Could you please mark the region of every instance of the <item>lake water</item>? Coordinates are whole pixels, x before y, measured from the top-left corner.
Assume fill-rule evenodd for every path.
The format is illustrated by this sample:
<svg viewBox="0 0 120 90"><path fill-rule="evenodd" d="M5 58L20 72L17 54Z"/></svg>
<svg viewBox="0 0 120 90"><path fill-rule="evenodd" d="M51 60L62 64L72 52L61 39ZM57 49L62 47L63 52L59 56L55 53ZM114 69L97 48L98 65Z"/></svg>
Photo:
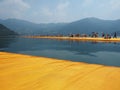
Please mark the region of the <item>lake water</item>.
<svg viewBox="0 0 120 90"><path fill-rule="evenodd" d="M38 56L48 57L53 58L69 60L79 62L84 62L96 64L99 64L113 66L119 66L120 68L120 43L105 43L87 42L74 41L66 40L58 40L42 39L18 38L0 38L0 51L3 51L12 52L24 54Z"/></svg>

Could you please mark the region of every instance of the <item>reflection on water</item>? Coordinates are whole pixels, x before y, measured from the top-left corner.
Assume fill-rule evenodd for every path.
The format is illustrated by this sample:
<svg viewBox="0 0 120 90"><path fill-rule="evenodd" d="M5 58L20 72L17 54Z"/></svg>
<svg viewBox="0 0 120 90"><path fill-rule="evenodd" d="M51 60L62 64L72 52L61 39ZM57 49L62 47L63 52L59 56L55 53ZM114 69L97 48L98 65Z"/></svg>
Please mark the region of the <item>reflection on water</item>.
<svg viewBox="0 0 120 90"><path fill-rule="evenodd" d="M65 59L75 61L79 61L83 62L94 63L108 65L116 66L120 66L120 43L107 43L87 42L74 41L64 40L59 40L41 39L32 39L22 38L18 38L14 40L4 39L0 39L2 42L1 44L0 42L0 47L2 50L11 52L27 54L31 55L40 56L50 57L52 58ZM7 43L8 42L10 43Z"/></svg>

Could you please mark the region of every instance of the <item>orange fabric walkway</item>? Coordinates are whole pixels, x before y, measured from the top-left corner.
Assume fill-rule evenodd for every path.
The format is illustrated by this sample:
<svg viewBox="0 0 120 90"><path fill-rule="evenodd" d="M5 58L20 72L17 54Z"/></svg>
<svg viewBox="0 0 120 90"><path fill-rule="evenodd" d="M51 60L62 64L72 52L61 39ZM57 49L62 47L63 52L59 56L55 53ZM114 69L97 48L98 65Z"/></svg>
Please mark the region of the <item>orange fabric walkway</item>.
<svg viewBox="0 0 120 90"><path fill-rule="evenodd" d="M0 90L120 90L120 68L118 67L110 67L101 65L89 64L77 62L73 62L64 60L60 60L48 58L31 56L18 54L4 52L0 52Z"/></svg>
<svg viewBox="0 0 120 90"><path fill-rule="evenodd" d="M99 42L120 42L120 38L117 38L105 39L101 37L93 38L95 37L91 38L93 37L64 37L63 35L63 37L49 36L21 36L24 38L34 38L43 39L41 38L46 39L53 39L62 40L66 40L79 41L86 41Z"/></svg>

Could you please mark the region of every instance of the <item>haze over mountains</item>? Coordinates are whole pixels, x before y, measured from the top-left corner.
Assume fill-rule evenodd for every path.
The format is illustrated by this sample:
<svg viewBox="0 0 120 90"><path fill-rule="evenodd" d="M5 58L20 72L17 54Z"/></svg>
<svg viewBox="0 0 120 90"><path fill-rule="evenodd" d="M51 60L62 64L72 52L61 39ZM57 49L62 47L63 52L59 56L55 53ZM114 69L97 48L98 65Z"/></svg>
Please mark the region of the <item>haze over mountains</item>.
<svg viewBox="0 0 120 90"><path fill-rule="evenodd" d="M110 34L114 32L118 32L119 34L120 30L120 20L104 20L96 18L84 18L86 19L82 19L74 22L68 23L56 23L42 24L38 24L23 20L14 19L0 20L0 23L20 34L25 35L41 35L46 34L44 35L49 34L62 34L79 33L85 33L90 34L91 32L95 32L102 33L100 32L110 33Z"/></svg>

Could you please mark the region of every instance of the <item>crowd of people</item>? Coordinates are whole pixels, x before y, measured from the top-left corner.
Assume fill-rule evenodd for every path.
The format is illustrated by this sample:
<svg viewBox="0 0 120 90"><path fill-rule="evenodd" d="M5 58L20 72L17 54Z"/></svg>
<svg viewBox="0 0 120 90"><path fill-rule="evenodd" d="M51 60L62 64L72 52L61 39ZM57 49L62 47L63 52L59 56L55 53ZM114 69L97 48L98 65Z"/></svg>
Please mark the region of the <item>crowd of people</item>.
<svg viewBox="0 0 120 90"><path fill-rule="evenodd" d="M95 37L93 38L102 37L106 39L109 39L113 37L113 38L117 38L117 33L115 31L113 35L107 34L102 32L102 34L100 36L99 33L95 32L91 32L93 33L88 35L86 34L71 34L68 36L73 37Z"/></svg>

